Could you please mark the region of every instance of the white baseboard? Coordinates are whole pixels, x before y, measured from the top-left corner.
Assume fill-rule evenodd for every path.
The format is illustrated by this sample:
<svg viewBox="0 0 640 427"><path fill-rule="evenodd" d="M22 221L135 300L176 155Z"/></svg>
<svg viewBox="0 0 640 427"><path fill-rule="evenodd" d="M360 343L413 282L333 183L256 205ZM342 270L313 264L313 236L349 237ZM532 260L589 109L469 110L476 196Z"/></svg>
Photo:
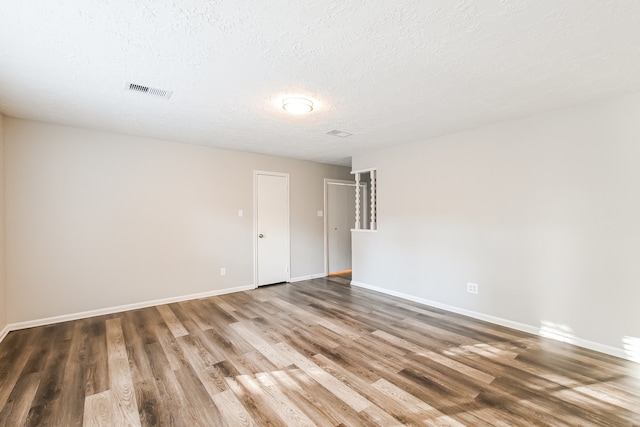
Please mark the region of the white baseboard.
<svg viewBox="0 0 640 427"><path fill-rule="evenodd" d="M9 326L10 325L6 325L0 332L0 342L2 342L6 336L10 331L11 330Z"/></svg>
<svg viewBox="0 0 640 427"><path fill-rule="evenodd" d="M166 304L255 289L255 285L241 286L155 300L69 314L8 324L0 332L0 343L4 340L7 334L11 331L81 319ZM375 291L444 310L536 335L540 335L540 328L533 326L441 303L360 282L352 281L351 285ZM572 339L572 344L592 350L629 360L633 360L622 349L583 339L577 337ZM324 273L289 279L291 283L325 277Z"/></svg>
<svg viewBox="0 0 640 427"><path fill-rule="evenodd" d="M322 273L317 273L319 274L315 274L311 275L292 278L288 281L291 283L303 281L307 280L311 280L313 279L326 277L326 274Z"/></svg>
<svg viewBox="0 0 640 427"><path fill-rule="evenodd" d="M237 292L255 289L255 285L248 285L229 288L221 289L199 293L161 299L99 309L69 314L14 323L7 325L0 334L0 343L8 332L16 330L59 323L69 321L110 314L155 306L172 303L203 298Z"/></svg>
<svg viewBox="0 0 640 427"><path fill-rule="evenodd" d="M351 285L397 297L454 313L485 321L535 335L541 336L539 327L534 326L521 323L453 306L387 289L374 286L360 282L352 281ZM575 337L571 341L572 344L602 353L629 360L633 360L622 349ZM546 337L552 339L554 337Z"/></svg>

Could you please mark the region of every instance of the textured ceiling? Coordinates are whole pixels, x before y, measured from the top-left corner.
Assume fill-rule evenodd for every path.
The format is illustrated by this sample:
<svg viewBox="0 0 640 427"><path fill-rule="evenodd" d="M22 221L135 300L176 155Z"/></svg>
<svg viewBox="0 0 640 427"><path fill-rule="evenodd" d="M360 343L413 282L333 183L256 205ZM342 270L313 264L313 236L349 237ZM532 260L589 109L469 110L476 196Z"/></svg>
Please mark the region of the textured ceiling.
<svg viewBox="0 0 640 427"><path fill-rule="evenodd" d="M6 115L239 150L265 153L330 163L349 165L351 155L381 147L422 140L446 133L591 100L640 90L640 1L570 0L491 1L487 0L366 0L314 1L286 0L252 1L230 0L0 0L0 111ZM316 100L316 110L306 117L289 116L276 104L283 96L302 93ZM126 81L174 91L169 100L123 90ZM325 134L335 128L354 134L347 139Z"/></svg>

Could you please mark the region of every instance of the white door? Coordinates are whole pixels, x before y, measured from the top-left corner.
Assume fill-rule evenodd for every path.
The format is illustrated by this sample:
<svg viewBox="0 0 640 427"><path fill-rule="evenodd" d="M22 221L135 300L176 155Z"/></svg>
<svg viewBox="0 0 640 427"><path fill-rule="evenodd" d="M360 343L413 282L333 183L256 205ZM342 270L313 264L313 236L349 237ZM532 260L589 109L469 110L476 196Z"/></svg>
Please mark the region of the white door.
<svg viewBox="0 0 640 427"><path fill-rule="evenodd" d="M268 172L261 172L255 171L255 227L256 257L255 266L256 284L259 286L289 281L289 276L290 253L289 248L289 194L288 175Z"/></svg>
<svg viewBox="0 0 640 427"><path fill-rule="evenodd" d="M355 185L345 185L328 183L327 211L328 243L328 274L351 270L351 228L353 228L355 207Z"/></svg>

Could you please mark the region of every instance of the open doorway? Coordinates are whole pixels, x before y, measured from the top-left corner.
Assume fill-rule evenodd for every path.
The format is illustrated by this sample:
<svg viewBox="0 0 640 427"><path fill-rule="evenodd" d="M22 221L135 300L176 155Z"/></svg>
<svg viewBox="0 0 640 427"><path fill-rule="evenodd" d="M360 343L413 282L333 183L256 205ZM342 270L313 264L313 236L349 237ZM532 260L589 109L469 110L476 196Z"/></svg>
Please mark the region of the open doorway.
<svg viewBox="0 0 640 427"><path fill-rule="evenodd" d="M355 193L356 183L352 181L325 179L325 224L324 228L325 246L325 275L351 275L351 231L354 227L355 222ZM366 183L360 183L361 194L366 194ZM361 214L363 218L367 218L366 208Z"/></svg>

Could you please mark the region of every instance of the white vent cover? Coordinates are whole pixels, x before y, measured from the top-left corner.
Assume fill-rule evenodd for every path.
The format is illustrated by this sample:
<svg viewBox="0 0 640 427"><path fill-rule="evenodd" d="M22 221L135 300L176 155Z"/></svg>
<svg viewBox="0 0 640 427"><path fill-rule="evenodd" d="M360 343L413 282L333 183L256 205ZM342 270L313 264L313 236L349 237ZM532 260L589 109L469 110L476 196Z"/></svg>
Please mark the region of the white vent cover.
<svg viewBox="0 0 640 427"><path fill-rule="evenodd" d="M331 130L333 131L327 132L327 134L339 137L344 138L351 136L353 134L344 131L336 130Z"/></svg>
<svg viewBox="0 0 640 427"><path fill-rule="evenodd" d="M125 89L128 90L143 93L154 96L169 99L172 94L172 91L165 90L142 85L129 82L126 82Z"/></svg>

